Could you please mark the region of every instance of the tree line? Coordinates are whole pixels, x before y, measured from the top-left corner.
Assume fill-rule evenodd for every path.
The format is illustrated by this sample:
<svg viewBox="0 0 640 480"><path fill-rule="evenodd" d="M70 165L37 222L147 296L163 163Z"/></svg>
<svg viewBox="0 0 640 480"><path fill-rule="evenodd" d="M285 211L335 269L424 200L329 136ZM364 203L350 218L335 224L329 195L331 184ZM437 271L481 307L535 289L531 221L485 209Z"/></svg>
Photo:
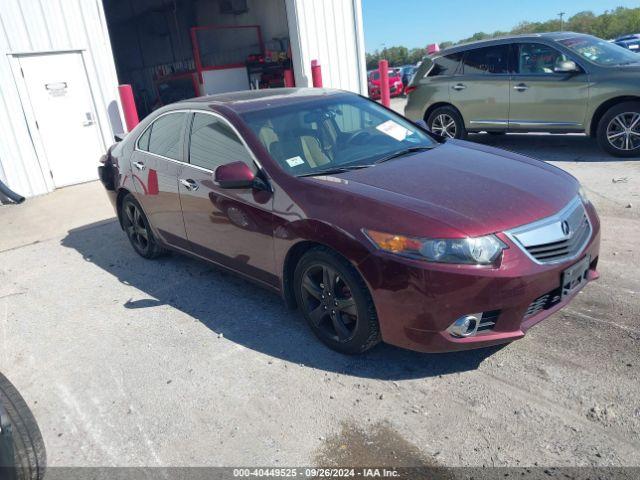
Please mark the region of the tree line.
<svg viewBox="0 0 640 480"><path fill-rule="evenodd" d="M530 22L524 21L520 23L510 31L496 31L492 33L478 32L469 37L455 42L446 41L439 44L441 49L464 43L508 35L535 33L564 30L590 34L605 39L612 39L622 35L633 33L640 33L640 8L631 8L619 7L613 10L606 11L599 16L590 11L580 12L562 22L562 29L559 18L538 22ZM426 53L425 48L417 48L409 49L403 46L394 46L366 54L367 69L376 69L380 59L387 59L392 67L407 64L416 64Z"/></svg>

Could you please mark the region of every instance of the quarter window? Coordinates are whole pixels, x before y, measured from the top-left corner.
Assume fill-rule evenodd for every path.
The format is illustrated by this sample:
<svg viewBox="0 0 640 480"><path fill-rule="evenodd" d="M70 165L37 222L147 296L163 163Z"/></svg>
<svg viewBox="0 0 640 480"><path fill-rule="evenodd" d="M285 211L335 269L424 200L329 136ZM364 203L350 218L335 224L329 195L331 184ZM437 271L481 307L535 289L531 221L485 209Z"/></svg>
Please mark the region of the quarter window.
<svg viewBox="0 0 640 480"><path fill-rule="evenodd" d="M193 120L190 137L189 160L191 164L214 171L219 166L238 161L242 161L255 171L252 157L240 139L229 125L224 121L213 115L195 113Z"/></svg>
<svg viewBox="0 0 640 480"><path fill-rule="evenodd" d="M429 76L447 76L455 74L460 62L460 60L462 57L462 52L453 54L438 58L434 60L434 65L429 74Z"/></svg>
<svg viewBox="0 0 640 480"><path fill-rule="evenodd" d="M509 45L497 45L496 46L486 47L467 51L463 60L464 75L483 74L505 74L509 73L508 64L508 59Z"/></svg>
<svg viewBox="0 0 640 480"><path fill-rule="evenodd" d="M518 44L518 68L517 73L524 74L553 74L556 66L561 62L567 60L566 56L553 48L546 45L534 43Z"/></svg>
<svg viewBox="0 0 640 480"><path fill-rule="evenodd" d="M186 114L182 112L163 115L156 120L152 124L138 140L138 148L145 151L175 160L181 160L182 141L182 130L184 119Z"/></svg>

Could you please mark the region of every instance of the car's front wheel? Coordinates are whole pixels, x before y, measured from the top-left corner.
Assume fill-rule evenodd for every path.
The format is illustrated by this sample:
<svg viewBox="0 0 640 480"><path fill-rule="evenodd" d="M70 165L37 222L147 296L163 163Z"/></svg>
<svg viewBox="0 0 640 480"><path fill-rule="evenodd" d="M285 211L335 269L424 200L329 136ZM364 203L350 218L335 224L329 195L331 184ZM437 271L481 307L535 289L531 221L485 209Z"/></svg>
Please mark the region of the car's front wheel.
<svg viewBox="0 0 640 480"><path fill-rule="evenodd" d="M122 202L121 211L122 226L125 231L130 242L136 252L143 257L149 259L156 258L166 253L165 249L161 247L155 238L145 214L139 204L131 194L127 194Z"/></svg>
<svg viewBox="0 0 640 480"><path fill-rule="evenodd" d="M347 354L359 354L375 346L380 340L380 333L375 306L366 285L358 273L344 258L324 247L318 247L310 250L302 257L296 268L294 275L294 286L298 305L312 330L321 341L334 350Z"/></svg>
<svg viewBox="0 0 640 480"><path fill-rule="evenodd" d="M640 156L640 102L624 102L610 108L603 116L598 123L597 136L598 142L602 149L612 155L619 157L631 157Z"/></svg>
<svg viewBox="0 0 640 480"><path fill-rule="evenodd" d="M439 107L429 114L426 121L429 128L433 133L445 138L451 138L462 139L466 138L467 134L463 119L459 113L455 108L447 106Z"/></svg>

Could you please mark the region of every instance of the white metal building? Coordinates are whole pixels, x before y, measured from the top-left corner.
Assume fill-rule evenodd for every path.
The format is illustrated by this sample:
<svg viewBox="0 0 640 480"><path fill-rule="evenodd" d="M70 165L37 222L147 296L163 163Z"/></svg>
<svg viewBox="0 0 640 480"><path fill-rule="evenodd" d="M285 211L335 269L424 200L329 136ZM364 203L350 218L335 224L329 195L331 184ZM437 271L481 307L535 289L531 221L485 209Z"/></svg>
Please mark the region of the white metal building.
<svg viewBox="0 0 640 480"><path fill-rule="evenodd" d="M283 69L293 69L296 86L311 86L311 61L317 59L322 66L324 86L367 94L361 10L361 0L1 0L0 6L0 180L25 197L42 194L60 187L96 179L97 159L112 142L114 134L124 131L117 86L123 83L132 83L140 114L145 114L162 103L200 94L280 85Z"/></svg>

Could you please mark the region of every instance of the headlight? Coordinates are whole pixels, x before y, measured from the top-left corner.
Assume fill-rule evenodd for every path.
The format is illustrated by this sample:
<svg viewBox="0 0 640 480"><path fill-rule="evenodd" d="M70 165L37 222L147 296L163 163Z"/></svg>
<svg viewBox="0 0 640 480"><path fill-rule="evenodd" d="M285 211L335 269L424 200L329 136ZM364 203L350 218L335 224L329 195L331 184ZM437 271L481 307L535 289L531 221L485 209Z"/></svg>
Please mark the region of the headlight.
<svg viewBox="0 0 640 480"><path fill-rule="evenodd" d="M494 235L479 237L471 237L460 239L424 239L404 236L363 229L364 233L375 246L382 250L399 255L441 263L466 264L475 264L486 265L494 263L507 246Z"/></svg>
<svg viewBox="0 0 640 480"><path fill-rule="evenodd" d="M583 204L588 205L590 202L585 189L582 185L580 185L579 190L579 195L583 203Z"/></svg>

